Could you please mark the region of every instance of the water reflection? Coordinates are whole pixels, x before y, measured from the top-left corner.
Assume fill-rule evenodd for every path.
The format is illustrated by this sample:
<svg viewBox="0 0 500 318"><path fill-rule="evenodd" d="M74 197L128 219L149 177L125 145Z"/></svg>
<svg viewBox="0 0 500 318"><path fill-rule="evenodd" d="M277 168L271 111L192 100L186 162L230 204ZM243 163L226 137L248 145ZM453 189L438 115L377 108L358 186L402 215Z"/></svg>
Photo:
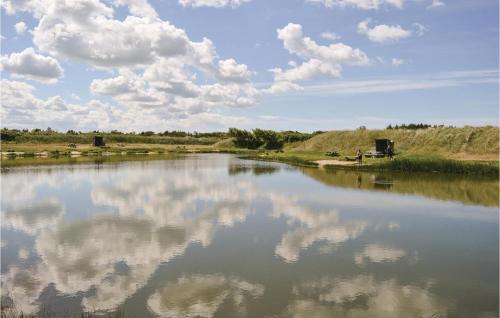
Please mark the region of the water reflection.
<svg viewBox="0 0 500 318"><path fill-rule="evenodd" d="M487 206L499 206L499 186L498 179L492 178L482 178L466 177L438 174L419 174L417 173L407 174L384 172L379 172L375 173L369 172L338 170L329 169L325 170L313 168L302 168L303 173L325 184L340 187L357 188L369 190L378 190L393 191L397 193L410 194L418 195L443 200L461 202L467 204L475 204Z"/></svg>
<svg viewBox="0 0 500 318"><path fill-rule="evenodd" d="M421 286L404 285L394 279L386 280L378 280L369 275L359 275L354 277L344 278L338 278L324 277L318 280L305 282L294 287L294 294L295 300L291 302L283 316L288 317L376 317L382 318L419 317L445 317L447 312L446 303L438 299L431 291L431 283Z"/></svg>
<svg viewBox="0 0 500 318"><path fill-rule="evenodd" d="M117 214L96 214L90 218L73 222L62 219L63 207L53 202L41 202L14 210L7 210L4 215L4 226L35 236L35 248L40 262L25 269L17 268L3 276L5 289L11 291L10 297L14 299L17 307L25 312L36 311L35 301L49 283L54 283L59 293L71 295L81 291L87 292L82 301L83 310L105 311L113 309L142 287L160 264L182 254L190 243L199 241L204 247L210 244L218 226L232 226L238 222L244 221L249 211L248 205L256 195L251 183L241 180L222 180L208 171L176 171L166 179L158 178L155 171L138 170L142 173L112 174L101 176L100 180L94 180L91 192L92 207L109 206ZM115 266L120 263L126 264L127 271L118 273ZM19 285L19 277L23 277L22 281L32 283ZM28 297L17 297L24 291ZM19 286L23 290L16 294ZM112 177L114 183L108 183ZM9 197L5 203L9 206Z"/></svg>
<svg viewBox="0 0 500 318"><path fill-rule="evenodd" d="M342 317L429 317L436 314L464 311L470 316L498 313L498 212L494 209L396 195L392 193L359 191L356 184L364 189L366 182L398 185L399 179L375 179L368 175L345 176L351 185L347 188L329 187L303 176L304 171L278 164L244 161L231 156L198 155L176 160L99 165L58 166L14 169L2 174L2 305L31 313L47 309L64 312L131 310L138 316L197 317L337 316Z"/></svg>
<svg viewBox="0 0 500 318"><path fill-rule="evenodd" d="M368 222L364 220L344 221L340 220L339 213L335 210L327 210L323 211L319 209L301 205L296 198L275 195L271 195L270 198L273 203L273 217L285 217L288 223L293 229L285 233L282 238L275 251L277 255L281 257L287 262L293 262L298 260L300 251L310 246L315 242L322 241L330 245L338 244L357 237L363 232L368 225ZM298 226L293 225L298 224Z"/></svg>
<svg viewBox="0 0 500 318"><path fill-rule="evenodd" d="M272 174L280 171L280 167L272 164L260 163L252 163L246 164L238 163L236 164L234 163L228 166L228 175L234 175L251 172L256 176L264 174Z"/></svg>
<svg viewBox="0 0 500 318"><path fill-rule="evenodd" d="M367 244L361 252L355 254L355 264L361 265L367 262L379 263L388 262L393 262L397 261L403 257L407 254L404 250L388 246L377 244Z"/></svg>
<svg viewBox="0 0 500 318"><path fill-rule="evenodd" d="M257 298L263 295L264 291L264 286L260 284L255 284L233 277L227 277L222 274L208 274L206 275L193 275L189 277L181 277L174 283L169 283L164 287L155 292L147 301L148 306L151 311L163 317L202 317L211 318L223 304L233 306L234 315L242 316L246 316L247 312L246 305L247 298Z"/></svg>

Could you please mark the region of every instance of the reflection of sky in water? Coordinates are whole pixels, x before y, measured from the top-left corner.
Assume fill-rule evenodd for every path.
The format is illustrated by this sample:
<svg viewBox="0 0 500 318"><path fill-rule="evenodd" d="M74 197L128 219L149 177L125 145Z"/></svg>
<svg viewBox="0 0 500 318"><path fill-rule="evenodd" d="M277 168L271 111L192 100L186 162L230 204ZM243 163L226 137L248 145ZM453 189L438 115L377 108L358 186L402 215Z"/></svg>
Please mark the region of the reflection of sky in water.
<svg viewBox="0 0 500 318"><path fill-rule="evenodd" d="M436 200L413 195L382 191L369 191L318 182L303 171L279 164L245 161L224 155L196 155L183 160L126 163L101 166L98 170L89 165L13 169L2 174L2 302L25 312L36 312L40 309L58 311L107 311L119 308L130 314L193 317L233 316L354 317L429 317L435 314L465 316L498 315L498 209Z"/></svg>

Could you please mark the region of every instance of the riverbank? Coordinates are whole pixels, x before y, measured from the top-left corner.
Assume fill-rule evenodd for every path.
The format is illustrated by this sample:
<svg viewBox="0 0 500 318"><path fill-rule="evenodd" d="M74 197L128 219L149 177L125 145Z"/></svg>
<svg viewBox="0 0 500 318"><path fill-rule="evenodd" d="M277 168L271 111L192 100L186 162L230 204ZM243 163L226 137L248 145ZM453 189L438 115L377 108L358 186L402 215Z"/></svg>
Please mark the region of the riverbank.
<svg viewBox="0 0 500 318"><path fill-rule="evenodd" d="M425 172L480 176L499 178L499 161L458 160L449 159L431 155L405 155L397 156L393 161L386 158L366 158L361 165L349 157L340 157L337 159L331 159L320 153L310 152L271 152L262 153L247 155L243 158L259 160L283 162L300 166L317 167L325 169L343 169L369 171L395 171L411 173L416 172Z"/></svg>
<svg viewBox="0 0 500 318"><path fill-rule="evenodd" d="M100 161L98 162L128 160L137 160L137 155L155 157L155 156L188 153L232 153L239 154L246 159L281 162L298 166L313 167L318 167L326 169L340 169L415 172L426 172L456 174L494 177L498 178L499 172L499 166L498 161L460 160L450 159L432 155L415 155L407 154L398 156L392 161L385 158L366 158L361 166L350 157L329 157L324 153L316 151L295 151L291 150L275 151L252 150L226 146L222 149L216 145L176 145L154 144L135 144L115 143L109 144L105 147L94 147L87 144L70 145L58 143L45 144L23 143L3 143L2 148L2 167L9 167L22 165L55 164L65 161L58 159L63 157L72 158L74 163ZM102 159L112 157L114 159Z"/></svg>
<svg viewBox="0 0 500 318"><path fill-rule="evenodd" d="M9 167L22 165L55 164L66 161L57 159L62 157L73 158L72 162L78 163L80 162L134 160L132 156L153 156L166 154L197 153L233 153L238 154L247 159L282 162L298 166L317 167L327 169L345 169L383 171L424 172L483 176L499 178L499 161L492 152L470 153L460 156L458 152L451 156L445 156L431 152L425 153L400 152L392 162L386 158L365 158L362 165L357 164L352 154L346 151L342 152L342 156L332 157L326 155L326 151L310 150L304 150L296 143L287 144L282 150L268 150L237 148L229 138L212 144L166 144L144 143L109 143L104 147L95 147L90 144L46 143L26 142L1 142L2 167ZM328 132L316 136L304 142L310 146L312 142L317 147L326 134L333 134ZM116 157L114 160L102 159L108 157ZM77 159L89 157L98 159ZM475 160L466 160L462 158L472 158ZM349 134L361 134L355 132ZM327 146L321 145L321 149ZM479 160L485 158L489 160Z"/></svg>

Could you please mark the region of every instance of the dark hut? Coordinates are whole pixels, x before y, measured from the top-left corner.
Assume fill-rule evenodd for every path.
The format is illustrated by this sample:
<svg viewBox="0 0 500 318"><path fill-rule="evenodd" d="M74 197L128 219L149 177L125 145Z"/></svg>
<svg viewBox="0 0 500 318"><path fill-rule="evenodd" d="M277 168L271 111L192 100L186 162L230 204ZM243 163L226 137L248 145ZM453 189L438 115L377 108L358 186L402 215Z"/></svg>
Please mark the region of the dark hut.
<svg viewBox="0 0 500 318"><path fill-rule="evenodd" d="M374 150L378 153L380 153L387 154L387 150L389 145L390 145L393 152L394 152L394 143L392 140L386 139L376 139L375 142L376 149Z"/></svg>
<svg viewBox="0 0 500 318"><path fill-rule="evenodd" d="M93 146L94 145L96 147L101 147L105 146L104 138L101 136L94 136Z"/></svg>

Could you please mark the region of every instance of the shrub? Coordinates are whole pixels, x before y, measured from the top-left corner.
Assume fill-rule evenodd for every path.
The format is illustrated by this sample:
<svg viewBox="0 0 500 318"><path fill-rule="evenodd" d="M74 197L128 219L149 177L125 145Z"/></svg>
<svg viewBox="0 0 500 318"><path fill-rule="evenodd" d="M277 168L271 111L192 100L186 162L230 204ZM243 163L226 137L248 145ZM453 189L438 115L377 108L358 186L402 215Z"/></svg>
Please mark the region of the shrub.
<svg viewBox="0 0 500 318"><path fill-rule="evenodd" d="M229 136L234 138L234 144L238 147L244 148L255 149L259 148L262 144L262 141L255 137L253 133L246 130L242 130L235 128L229 128Z"/></svg>
<svg viewBox="0 0 500 318"><path fill-rule="evenodd" d="M270 150L277 149L281 149L283 146L283 142L280 138L277 133L271 130L254 129L253 132L254 137L263 145L263 148Z"/></svg>

